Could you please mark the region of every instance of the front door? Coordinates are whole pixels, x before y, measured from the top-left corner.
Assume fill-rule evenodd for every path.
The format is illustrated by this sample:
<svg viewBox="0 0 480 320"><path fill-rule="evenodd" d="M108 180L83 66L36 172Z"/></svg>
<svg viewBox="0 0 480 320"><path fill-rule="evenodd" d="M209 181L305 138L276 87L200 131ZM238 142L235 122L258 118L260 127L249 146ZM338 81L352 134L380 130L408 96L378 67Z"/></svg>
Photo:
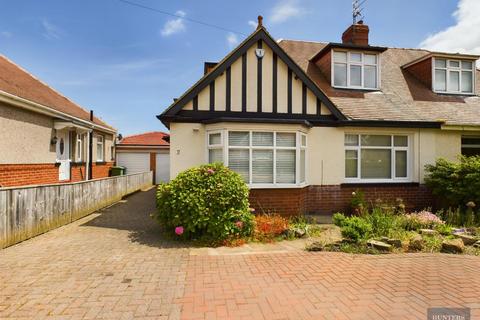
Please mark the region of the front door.
<svg viewBox="0 0 480 320"><path fill-rule="evenodd" d="M61 181L70 180L70 162L69 153L70 155L69 148L69 132L65 130L57 131L56 155L57 159L57 163L59 163L59 180Z"/></svg>

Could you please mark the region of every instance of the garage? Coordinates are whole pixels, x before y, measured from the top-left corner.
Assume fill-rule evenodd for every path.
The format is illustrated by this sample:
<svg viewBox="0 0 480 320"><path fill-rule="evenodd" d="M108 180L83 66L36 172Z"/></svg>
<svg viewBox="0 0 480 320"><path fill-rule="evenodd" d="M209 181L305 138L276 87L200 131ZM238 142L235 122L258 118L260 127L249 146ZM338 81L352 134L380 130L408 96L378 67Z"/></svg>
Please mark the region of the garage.
<svg viewBox="0 0 480 320"><path fill-rule="evenodd" d="M169 134L162 132L150 132L129 136L122 138L116 146L116 165L126 167L126 174L130 174L142 172L153 171L154 183L167 182L170 180L169 171L170 173L169 140Z"/></svg>

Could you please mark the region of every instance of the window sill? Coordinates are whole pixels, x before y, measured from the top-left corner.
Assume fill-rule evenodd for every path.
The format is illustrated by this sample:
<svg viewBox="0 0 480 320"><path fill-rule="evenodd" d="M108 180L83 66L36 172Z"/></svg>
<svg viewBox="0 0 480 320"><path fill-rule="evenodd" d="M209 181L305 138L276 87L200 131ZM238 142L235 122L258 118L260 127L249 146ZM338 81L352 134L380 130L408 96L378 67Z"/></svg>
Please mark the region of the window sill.
<svg viewBox="0 0 480 320"><path fill-rule="evenodd" d="M96 161L95 164L98 165L104 165L107 163L104 161Z"/></svg>
<svg viewBox="0 0 480 320"><path fill-rule="evenodd" d="M308 186L308 184L304 183L300 184L248 184L249 189L296 189L303 188Z"/></svg>
<svg viewBox="0 0 480 320"><path fill-rule="evenodd" d="M340 90L350 91L363 92L368 92L366 93L375 92L381 92L381 89L379 88L369 88L351 87L344 87L336 86L332 85L332 88Z"/></svg>
<svg viewBox="0 0 480 320"><path fill-rule="evenodd" d="M442 95L445 96L462 96L471 97L478 96L474 93L458 92L448 92L436 91L432 91L436 94Z"/></svg>
<svg viewBox="0 0 480 320"><path fill-rule="evenodd" d="M419 186L419 182L403 182L393 181L391 182L346 182L339 185L342 187L348 188L357 187L382 187L389 186L387 187L398 186Z"/></svg>

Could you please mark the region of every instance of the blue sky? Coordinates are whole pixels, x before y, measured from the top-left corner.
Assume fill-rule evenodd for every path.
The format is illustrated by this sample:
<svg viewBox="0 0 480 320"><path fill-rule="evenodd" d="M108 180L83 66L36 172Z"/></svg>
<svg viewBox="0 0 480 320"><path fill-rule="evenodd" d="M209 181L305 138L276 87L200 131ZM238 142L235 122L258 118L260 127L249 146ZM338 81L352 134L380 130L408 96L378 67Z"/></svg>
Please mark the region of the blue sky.
<svg viewBox="0 0 480 320"><path fill-rule="evenodd" d="M339 41L343 31L351 22L351 0L321 0L221 1L214 0L188 1L130 0L137 3L177 14L181 17L200 20L242 33L241 35L196 24L181 18L172 17L128 5L117 0L16 0L2 0L0 14L0 52L85 108L93 109L98 116L117 128L122 135L166 129L154 116L160 113L202 75L204 61L217 61L229 52L240 40L253 31L252 23L260 13L265 17L264 23L270 33L276 38L322 41ZM400 47L429 47L437 49L480 50L479 39L478 27L473 34L465 31L478 24L480 13L477 0L367 0L364 11L366 24L370 25L370 44Z"/></svg>

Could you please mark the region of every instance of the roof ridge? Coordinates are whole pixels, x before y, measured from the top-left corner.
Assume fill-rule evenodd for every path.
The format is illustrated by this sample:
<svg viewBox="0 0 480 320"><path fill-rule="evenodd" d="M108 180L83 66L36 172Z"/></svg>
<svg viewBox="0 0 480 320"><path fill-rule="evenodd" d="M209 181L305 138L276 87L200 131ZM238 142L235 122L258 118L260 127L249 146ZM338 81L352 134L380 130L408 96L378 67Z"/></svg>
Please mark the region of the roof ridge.
<svg viewBox="0 0 480 320"><path fill-rule="evenodd" d="M156 133L160 133L165 135L169 135L169 134L162 131L150 131L142 133L141 133L125 136L122 138L122 140L128 138L144 135L149 134Z"/></svg>
<svg viewBox="0 0 480 320"><path fill-rule="evenodd" d="M278 43L285 41L300 42L312 43L321 44L327 44L331 42L318 41L308 40L304 40L288 39L282 38L278 40Z"/></svg>

